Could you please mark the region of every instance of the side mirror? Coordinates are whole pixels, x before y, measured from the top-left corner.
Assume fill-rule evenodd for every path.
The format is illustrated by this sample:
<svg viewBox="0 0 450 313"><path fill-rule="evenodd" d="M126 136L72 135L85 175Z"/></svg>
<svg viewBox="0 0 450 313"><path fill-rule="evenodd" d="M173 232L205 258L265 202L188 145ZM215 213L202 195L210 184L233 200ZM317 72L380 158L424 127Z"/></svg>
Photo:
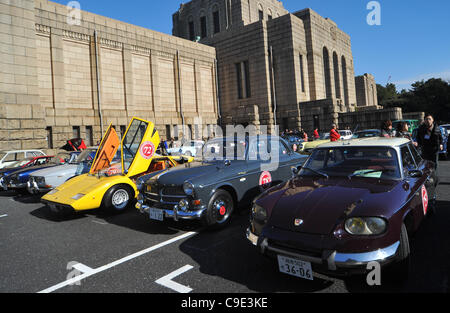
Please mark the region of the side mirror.
<svg viewBox="0 0 450 313"><path fill-rule="evenodd" d="M412 170L408 172L408 175L412 178L419 178L423 176L423 172L419 170Z"/></svg>

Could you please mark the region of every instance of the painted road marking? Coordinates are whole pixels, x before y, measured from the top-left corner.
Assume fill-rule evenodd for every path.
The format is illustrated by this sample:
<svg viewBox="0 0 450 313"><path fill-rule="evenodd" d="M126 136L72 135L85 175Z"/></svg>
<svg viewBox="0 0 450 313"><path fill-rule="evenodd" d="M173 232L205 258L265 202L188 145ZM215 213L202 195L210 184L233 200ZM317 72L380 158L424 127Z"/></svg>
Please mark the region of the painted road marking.
<svg viewBox="0 0 450 313"><path fill-rule="evenodd" d="M158 284L173 290L179 293L190 293L193 289L175 282L172 279L194 268L190 265L187 265L155 281Z"/></svg>
<svg viewBox="0 0 450 313"><path fill-rule="evenodd" d="M84 274L87 273L92 273L94 270L91 268L83 264L79 263L74 265L73 264L72 268L75 269Z"/></svg>
<svg viewBox="0 0 450 313"><path fill-rule="evenodd" d="M0 218L3 218L8 216L6 213L5 215L1 215Z"/></svg>
<svg viewBox="0 0 450 313"><path fill-rule="evenodd" d="M146 254L173 243L197 234L197 232L189 232L184 234L161 243L144 250L138 252L118 260L108 264L96 269L92 269L92 271L72 278L46 289L37 293L50 293L70 285L73 285L82 280L91 276L107 270L121 264Z"/></svg>

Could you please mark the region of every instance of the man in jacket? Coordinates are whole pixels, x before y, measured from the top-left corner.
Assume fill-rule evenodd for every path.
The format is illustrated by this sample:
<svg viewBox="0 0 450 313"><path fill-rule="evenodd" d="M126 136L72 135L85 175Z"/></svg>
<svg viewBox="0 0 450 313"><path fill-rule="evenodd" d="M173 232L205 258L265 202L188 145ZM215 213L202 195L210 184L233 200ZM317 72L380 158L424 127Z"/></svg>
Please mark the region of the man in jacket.
<svg viewBox="0 0 450 313"><path fill-rule="evenodd" d="M441 132L439 127L431 114L427 114L425 118L425 122L419 127L417 137L417 145L421 148L422 152L422 156L425 160L429 160L436 163L436 169L438 164L439 151L443 150L443 140Z"/></svg>
<svg viewBox="0 0 450 313"><path fill-rule="evenodd" d="M341 137L338 131L337 130L337 126L338 125L334 124L333 123L332 128L330 132L330 138L331 142L335 142L340 140Z"/></svg>

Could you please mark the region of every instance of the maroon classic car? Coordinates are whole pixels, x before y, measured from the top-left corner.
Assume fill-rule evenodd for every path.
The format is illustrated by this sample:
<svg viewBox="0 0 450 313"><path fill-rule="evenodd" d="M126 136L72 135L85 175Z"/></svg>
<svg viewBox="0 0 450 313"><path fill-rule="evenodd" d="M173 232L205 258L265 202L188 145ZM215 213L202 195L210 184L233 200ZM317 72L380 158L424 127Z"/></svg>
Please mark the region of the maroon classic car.
<svg viewBox="0 0 450 313"><path fill-rule="evenodd" d="M434 209L437 181L433 163L422 159L411 142L406 139L368 138L321 145L315 150L302 168L287 182L268 190L255 200L251 215L251 225L247 232L247 238L266 256L277 258L280 272L303 278L313 280L313 271L333 276L369 273L368 266L371 262L378 262L382 269L390 268L388 272L396 280L405 280L410 270L410 249L408 237L417 230L424 217L432 213Z"/></svg>

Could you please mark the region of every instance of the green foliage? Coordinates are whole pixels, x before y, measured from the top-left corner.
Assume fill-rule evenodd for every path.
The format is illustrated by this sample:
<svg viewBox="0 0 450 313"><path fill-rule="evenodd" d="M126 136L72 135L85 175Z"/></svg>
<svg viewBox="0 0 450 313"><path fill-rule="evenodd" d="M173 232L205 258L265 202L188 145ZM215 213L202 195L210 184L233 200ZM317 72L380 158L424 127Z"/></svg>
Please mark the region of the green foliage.
<svg viewBox="0 0 450 313"><path fill-rule="evenodd" d="M397 92L394 84L389 84L384 87L380 85L377 85L378 96L379 104L386 108L393 107L401 107L405 113L412 112L421 112L432 113L438 121L445 122L450 122L450 82L439 79L433 78L426 81L418 81L412 84L412 89L408 91L403 90L399 93Z"/></svg>

